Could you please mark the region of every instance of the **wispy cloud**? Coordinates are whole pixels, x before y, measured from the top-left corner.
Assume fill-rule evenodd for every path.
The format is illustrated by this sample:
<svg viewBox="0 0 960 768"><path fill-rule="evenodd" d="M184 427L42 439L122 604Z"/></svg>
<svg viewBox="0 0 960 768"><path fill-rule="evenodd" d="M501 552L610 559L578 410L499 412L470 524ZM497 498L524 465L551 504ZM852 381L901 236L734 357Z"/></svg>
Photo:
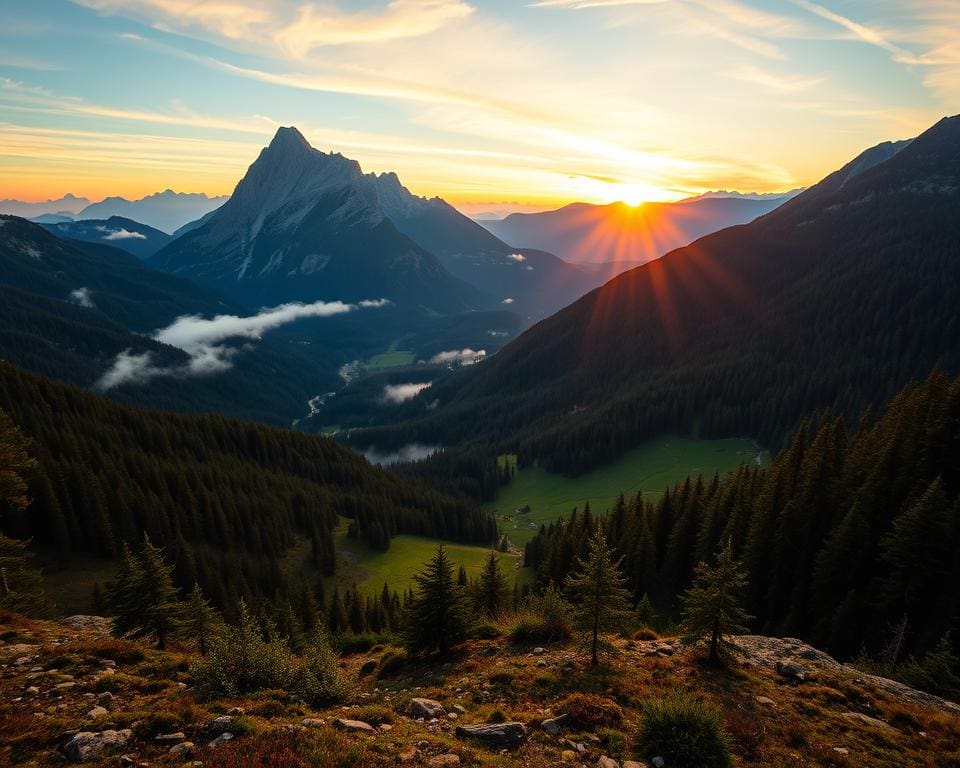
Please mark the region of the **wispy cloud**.
<svg viewBox="0 0 960 768"><path fill-rule="evenodd" d="M743 65L732 72L731 77L738 80L758 86L772 93L790 94L811 89L823 83L826 78L820 77L812 77L790 76L775 73L767 69L762 69L752 65Z"/></svg>
<svg viewBox="0 0 960 768"><path fill-rule="evenodd" d="M89 288L85 287L80 287L70 292L69 297L70 301L82 307L91 308L95 307Z"/></svg>
<svg viewBox="0 0 960 768"><path fill-rule="evenodd" d="M434 364L465 365L471 365L478 362L486 357L486 351L482 349L480 350L474 350L470 348L465 348L458 350L450 350L441 352L430 358L430 362Z"/></svg>
<svg viewBox="0 0 960 768"><path fill-rule="evenodd" d="M103 234L101 239L111 241L130 239L138 239L147 240L146 235L135 231L130 231L124 228L112 230L104 226L99 226L95 229Z"/></svg>
<svg viewBox="0 0 960 768"><path fill-rule="evenodd" d="M264 310L254 316L219 315L209 319L194 315L180 316L169 326L154 333L155 340L183 350L189 358L186 366L170 367L156 365L152 351L137 354L127 350L118 355L111 366L98 381L95 388L104 391L126 383L140 384L159 376L191 375L200 376L223 372L232 367L234 358L241 348L226 342L240 340L255 341L268 331L304 318L330 317L363 308L381 308L389 302L381 299L361 301L355 304L318 301L310 304L290 303Z"/></svg>
<svg viewBox="0 0 960 768"><path fill-rule="evenodd" d="M409 383L393 385L385 385L383 392L383 398L386 403L393 404L399 404L413 398L426 389L430 387L432 382L420 382L418 383Z"/></svg>

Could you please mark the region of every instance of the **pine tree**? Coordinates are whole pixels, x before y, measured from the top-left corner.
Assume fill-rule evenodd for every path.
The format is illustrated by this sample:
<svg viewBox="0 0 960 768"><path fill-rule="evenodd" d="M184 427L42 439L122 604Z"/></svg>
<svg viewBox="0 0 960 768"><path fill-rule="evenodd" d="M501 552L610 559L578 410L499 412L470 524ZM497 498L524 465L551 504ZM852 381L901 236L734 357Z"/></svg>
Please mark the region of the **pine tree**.
<svg viewBox="0 0 960 768"><path fill-rule="evenodd" d="M465 566L461 564L458 569L457 582L458 587L468 587L468 578Z"/></svg>
<svg viewBox="0 0 960 768"><path fill-rule="evenodd" d="M194 583L192 590L187 601L186 612L185 630L189 637L196 641L201 655L205 656L211 641L219 630L222 623L219 616L206 600L198 584Z"/></svg>
<svg viewBox="0 0 960 768"><path fill-rule="evenodd" d="M602 529L598 528L590 538L586 558L578 558L576 572L567 577L565 586L573 604L573 622L575 627L586 634L591 653L591 666L597 666L602 643L600 634L621 628L631 615L629 592L626 587L626 580L620 571L620 559L615 558L613 550L609 547Z"/></svg>
<svg viewBox="0 0 960 768"><path fill-rule="evenodd" d="M491 552L488 557L477 583L474 595L474 601L479 612L490 618L495 617L505 609L508 597L508 589L507 580L500 570L497 555Z"/></svg>
<svg viewBox="0 0 960 768"><path fill-rule="evenodd" d="M140 560L141 564L141 580L140 584L141 604L140 626L134 630L134 636L155 635L159 650L165 649L167 640L183 627L184 607L173 581L173 566L166 564L163 558L162 550L151 543L146 535Z"/></svg>
<svg viewBox="0 0 960 768"><path fill-rule="evenodd" d="M714 662L718 661L727 644L725 635L746 633L746 624L753 618L741 607L741 596L747 584L746 578L728 545L717 554L715 566L711 567L704 563L699 564L695 570L693 586L685 592L682 598L683 615L682 626L682 641L686 644L693 644L709 636L709 659Z"/></svg>
<svg viewBox="0 0 960 768"><path fill-rule="evenodd" d="M36 467L37 461L28 453L29 441L6 412L0 408L0 511L7 507L17 512L25 511L30 503L26 478L27 474Z"/></svg>
<svg viewBox="0 0 960 768"><path fill-rule="evenodd" d="M134 631L139 625L141 608L139 588L143 578L140 562L131 550L128 544L124 541L119 566L112 580L107 584L105 597L109 612L113 617L113 634L118 637L122 637Z"/></svg>
<svg viewBox="0 0 960 768"><path fill-rule="evenodd" d="M445 656L452 646L464 639L467 627L467 619L462 588L455 583L453 565L441 543L434 555L414 577L417 587L412 597L406 617L406 643L411 650L417 652L429 652L436 651Z"/></svg>

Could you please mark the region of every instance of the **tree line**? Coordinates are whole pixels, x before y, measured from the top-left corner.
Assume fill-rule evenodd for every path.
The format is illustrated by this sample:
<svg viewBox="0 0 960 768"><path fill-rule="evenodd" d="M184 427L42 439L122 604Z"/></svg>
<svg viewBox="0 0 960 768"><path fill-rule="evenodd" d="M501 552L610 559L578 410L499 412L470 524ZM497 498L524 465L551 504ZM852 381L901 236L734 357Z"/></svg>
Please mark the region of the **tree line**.
<svg viewBox="0 0 960 768"><path fill-rule="evenodd" d="M841 416L805 421L768 467L744 466L726 478L689 478L666 491L655 503L638 493L628 500L621 496L611 510L599 519L587 507L543 528L525 549L525 563L536 569L540 585L563 582L595 530L602 530L619 552L634 601L646 600L665 619L678 616L677 596L690 586L696 566L725 545L743 565L747 582L745 609L756 617L750 625L760 633L799 636L842 657L882 653L895 633L902 637L897 656L930 651L946 636L960 640L960 596L952 586L960 582L960 425L960 381L936 372L923 382L910 384L892 400L878 418L868 411L852 429Z"/></svg>

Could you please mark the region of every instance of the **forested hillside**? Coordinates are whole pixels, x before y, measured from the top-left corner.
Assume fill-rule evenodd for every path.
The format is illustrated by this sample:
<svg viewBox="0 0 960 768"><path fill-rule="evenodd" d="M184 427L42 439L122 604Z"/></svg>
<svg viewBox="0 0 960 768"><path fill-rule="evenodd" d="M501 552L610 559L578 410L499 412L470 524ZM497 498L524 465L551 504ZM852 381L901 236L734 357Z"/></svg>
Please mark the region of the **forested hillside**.
<svg viewBox="0 0 960 768"><path fill-rule="evenodd" d="M937 367L953 373L960 371L960 270L960 117L944 119L893 156L883 144L760 220L716 233L620 276L524 334L490 360L432 387L429 393L406 404L409 418L401 427L368 432L355 438L385 445L413 441L430 444L487 446L489 454L515 452L524 465L537 462L551 470L575 474L609 461L647 438L665 433L714 437L749 436L776 450L804 416L829 409L855 419L865 406L878 406L912 378L924 377Z"/></svg>
<svg viewBox="0 0 960 768"><path fill-rule="evenodd" d="M195 416L136 410L0 363L0 409L7 411L31 441L38 468L29 481L34 500L27 513L3 513L3 533L58 551L62 563L81 552L109 558L118 554L123 542L137 543L145 533L165 546L176 565L177 582L187 588L197 579L214 601L224 605L246 594L282 594L286 587L278 563L283 554L297 539L312 539L318 571L331 573L335 563L332 534L338 515L354 519L353 533L373 547L386 549L395 533L412 533L459 541L491 544L497 538L495 521L475 507L440 494L423 483L370 466L365 459L324 438L213 416Z"/></svg>
<svg viewBox="0 0 960 768"><path fill-rule="evenodd" d="M537 569L541 582L562 581L586 546L592 528L600 523L618 549L635 598L649 597L661 617L676 617L677 597L689 586L694 566L728 543L744 564L749 584L748 610L756 616L755 629L765 634L798 636L847 658L864 647L871 653L881 652L904 629L901 653L929 650L949 631L955 643L960 637L960 557L960 380L936 373L922 383L911 384L895 397L878 419L868 414L856 425L830 415L818 423L805 421L769 468L745 467L725 479L688 479L653 504L638 497L620 503L600 521L586 512L545 528L526 548L526 562Z"/></svg>

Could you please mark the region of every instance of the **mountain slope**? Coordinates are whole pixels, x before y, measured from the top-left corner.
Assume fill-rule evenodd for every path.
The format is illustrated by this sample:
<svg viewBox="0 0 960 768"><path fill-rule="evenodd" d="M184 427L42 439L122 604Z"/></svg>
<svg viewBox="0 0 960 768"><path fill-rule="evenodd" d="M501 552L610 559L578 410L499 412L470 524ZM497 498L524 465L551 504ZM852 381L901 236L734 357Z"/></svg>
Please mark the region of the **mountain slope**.
<svg viewBox="0 0 960 768"><path fill-rule="evenodd" d="M402 185L395 173L368 174L367 178L374 187L383 210L398 229L434 255L450 273L475 286L511 307L529 321L545 317L576 299L601 282L544 250L513 248L438 197L429 199L414 195Z"/></svg>
<svg viewBox="0 0 960 768"><path fill-rule="evenodd" d="M444 314L476 308L485 302L476 290L450 276L432 255L398 231L384 214L373 191L366 183L357 163L337 154L326 155L312 148L295 128L281 128L238 184L230 200L202 225L178 238L151 258L151 264L165 271L190 276L251 305L323 299L351 301L384 298L411 308L425 307Z"/></svg>
<svg viewBox="0 0 960 768"><path fill-rule="evenodd" d="M576 473L610 459L649 436L666 432L696 433L705 436L749 435L774 448L802 416L827 407L854 416L865 406L879 404L910 378L925 376L934 366L960 371L960 325L955 321L960 291L960 117L944 119L887 160L851 176L849 171L870 158L869 152L772 213L752 223L723 230L618 277L522 335L488 362L432 387L429 395L440 407L399 429L361 436L384 444L400 439L452 445L472 440L518 451L523 462L538 460L553 469Z"/></svg>
<svg viewBox="0 0 960 768"><path fill-rule="evenodd" d="M156 193L137 200L128 200L122 197L109 197L101 201L88 205L76 214L76 219L91 219L98 220L118 216L138 221L167 233L172 233L177 229L219 207L227 200L227 196L209 197L203 193L177 193L168 189L163 192Z"/></svg>
<svg viewBox="0 0 960 768"><path fill-rule="evenodd" d="M64 222L40 223L49 231L62 238L111 245L132 254L140 259L146 259L173 239L164 232L136 221L118 216L113 216L105 220L83 220Z"/></svg>
<svg viewBox="0 0 960 768"><path fill-rule="evenodd" d="M69 192L63 197L58 199L39 202L28 202L12 199L0 200L0 214L8 214L27 218L49 214L62 214L71 217L90 205L90 201L84 197L78 197Z"/></svg>
<svg viewBox="0 0 960 768"><path fill-rule="evenodd" d="M484 226L499 237L512 244L551 251L573 264L593 264L605 262L623 262L644 263L708 234L730 226L746 223L772 210L785 201L787 197L767 198L760 200L729 197L707 197L672 203L648 203L634 207L619 202L606 205L574 203L557 210L531 214L514 213L500 221L484 222Z"/></svg>

